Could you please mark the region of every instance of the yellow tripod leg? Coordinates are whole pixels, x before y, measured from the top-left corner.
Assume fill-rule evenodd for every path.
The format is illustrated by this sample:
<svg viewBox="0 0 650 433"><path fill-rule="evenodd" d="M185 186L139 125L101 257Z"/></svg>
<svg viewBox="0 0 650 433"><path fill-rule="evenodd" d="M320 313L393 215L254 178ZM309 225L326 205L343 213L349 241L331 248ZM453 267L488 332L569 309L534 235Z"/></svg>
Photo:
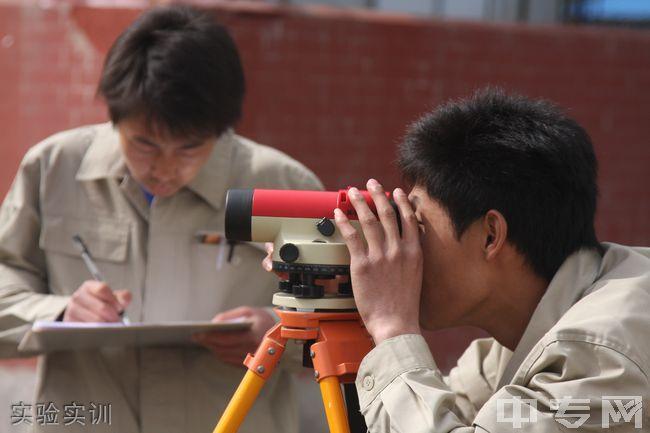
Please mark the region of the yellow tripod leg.
<svg viewBox="0 0 650 433"><path fill-rule="evenodd" d="M213 433L236 433L247 414L255 401L266 380L249 370L248 370L241 382L214 430Z"/></svg>
<svg viewBox="0 0 650 433"><path fill-rule="evenodd" d="M339 381L336 376L331 376L323 379L319 382L330 433L350 433L345 406Z"/></svg>

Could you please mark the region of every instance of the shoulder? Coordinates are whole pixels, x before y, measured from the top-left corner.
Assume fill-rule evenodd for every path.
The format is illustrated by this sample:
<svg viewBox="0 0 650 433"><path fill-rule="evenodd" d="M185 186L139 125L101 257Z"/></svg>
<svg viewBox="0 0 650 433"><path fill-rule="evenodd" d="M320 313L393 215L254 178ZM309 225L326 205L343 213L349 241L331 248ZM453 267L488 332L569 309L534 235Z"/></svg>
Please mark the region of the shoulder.
<svg viewBox="0 0 650 433"><path fill-rule="evenodd" d="M571 343L590 346L601 356L626 357L646 374L650 374L650 340L646 337L650 326L650 260L641 249L612 244L603 244L605 252L596 280L580 299L567 311L545 337L547 344L556 344L565 347Z"/></svg>
<svg viewBox="0 0 650 433"><path fill-rule="evenodd" d="M35 145L28 150L20 166L31 166L38 165L46 168L61 164L66 166L73 165L79 165L92 141L99 131L108 127L106 123L97 125L88 125L56 133L48 137Z"/></svg>
<svg viewBox="0 0 650 433"><path fill-rule="evenodd" d="M235 160L236 168L240 174L245 174L249 179L240 178L240 182L254 181L256 187L287 189L312 189L319 190L324 187L317 176L307 167L288 155L272 147L257 143L247 138L234 134Z"/></svg>

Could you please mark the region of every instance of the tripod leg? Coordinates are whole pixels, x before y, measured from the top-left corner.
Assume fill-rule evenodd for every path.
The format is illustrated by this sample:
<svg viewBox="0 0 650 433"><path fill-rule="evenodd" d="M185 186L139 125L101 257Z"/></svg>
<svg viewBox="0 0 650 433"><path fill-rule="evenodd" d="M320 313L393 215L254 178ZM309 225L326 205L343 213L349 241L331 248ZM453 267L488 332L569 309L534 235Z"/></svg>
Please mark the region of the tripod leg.
<svg viewBox="0 0 650 433"><path fill-rule="evenodd" d="M331 376L321 380L319 382L330 433L350 433L345 406L339 380L336 376Z"/></svg>
<svg viewBox="0 0 650 433"><path fill-rule="evenodd" d="M265 380L249 370L248 370L243 379L229 403L225 411L214 430L213 433L234 433L236 432L255 401L265 382Z"/></svg>
<svg viewBox="0 0 650 433"><path fill-rule="evenodd" d="M278 323L268 331L254 355L249 354L243 363L249 368L212 433L236 433L239 427L255 401L263 386L274 370L285 348L286 339L281 336L282 324Z"/></svg>

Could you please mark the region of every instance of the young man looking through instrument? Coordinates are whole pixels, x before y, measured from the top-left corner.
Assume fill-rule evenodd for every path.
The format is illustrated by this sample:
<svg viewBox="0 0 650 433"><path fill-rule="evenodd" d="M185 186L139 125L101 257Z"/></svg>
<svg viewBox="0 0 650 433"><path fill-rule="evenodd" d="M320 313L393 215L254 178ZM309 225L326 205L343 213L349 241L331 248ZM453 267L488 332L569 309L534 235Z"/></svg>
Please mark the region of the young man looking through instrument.
<svg viewBox="0 0 650 433"><path fill-rule="evenodd" d="M486 89L465 100L444 104L412 125L399 151L400 170L414 186L408 194L400 189L393 191L403 225L400 235L393 210L377 180L366 183L379 212L376 218L355 188L348 192L360 220L366 244L342 212L336 211L336 222L351 252L351 280L358 309L377 346L364 359L357 377L360 404L370 432L468 433L473 432L559 432L570 426L575 432L636 431L649 421L642 403L650 398L650 314L650 250L597 242L593 223L597 199L596 160L588 133L549 103ZM493 337L474 341L447 377L442 377L419 329L435 330L460 325L478 326Z"/></svg>

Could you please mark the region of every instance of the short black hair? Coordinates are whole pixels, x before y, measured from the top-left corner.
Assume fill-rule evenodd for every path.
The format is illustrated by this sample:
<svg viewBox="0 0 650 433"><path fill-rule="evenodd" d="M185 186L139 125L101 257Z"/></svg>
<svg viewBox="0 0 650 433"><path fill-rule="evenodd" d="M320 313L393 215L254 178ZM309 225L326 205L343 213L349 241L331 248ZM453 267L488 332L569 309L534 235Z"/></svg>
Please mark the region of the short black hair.
<svg viewBox="0 0 650 433"><path fill-rule="evenodd" d="M152 8L145 12L118 37L110 49L106 58L98 88L98 94L106 101L112 123L117 124L123 119L142 116L150 126L176 137L220 135L240 119L245 88L244 75L236 45L226 29L220 25L209 14L187 6L176 6Z"/></svg>
<svg viewBox="0 0 650 433"><path fill-rule="evenodd" d="M594 219L597 203L597 163L590 137L578 123L567 116L555 105L547 101L508 94L499 88L484 88L468 98L443 104L411 125L399 149L398 164L405 180L426 188L428 195L439 202L447 212L459 239L471 223L484 216L487 211L494 209L502 213L508 224L508 239L526 259L536 274L550 281L564 260L573 252L583 247L600 249L594 229Z"/></svg>

